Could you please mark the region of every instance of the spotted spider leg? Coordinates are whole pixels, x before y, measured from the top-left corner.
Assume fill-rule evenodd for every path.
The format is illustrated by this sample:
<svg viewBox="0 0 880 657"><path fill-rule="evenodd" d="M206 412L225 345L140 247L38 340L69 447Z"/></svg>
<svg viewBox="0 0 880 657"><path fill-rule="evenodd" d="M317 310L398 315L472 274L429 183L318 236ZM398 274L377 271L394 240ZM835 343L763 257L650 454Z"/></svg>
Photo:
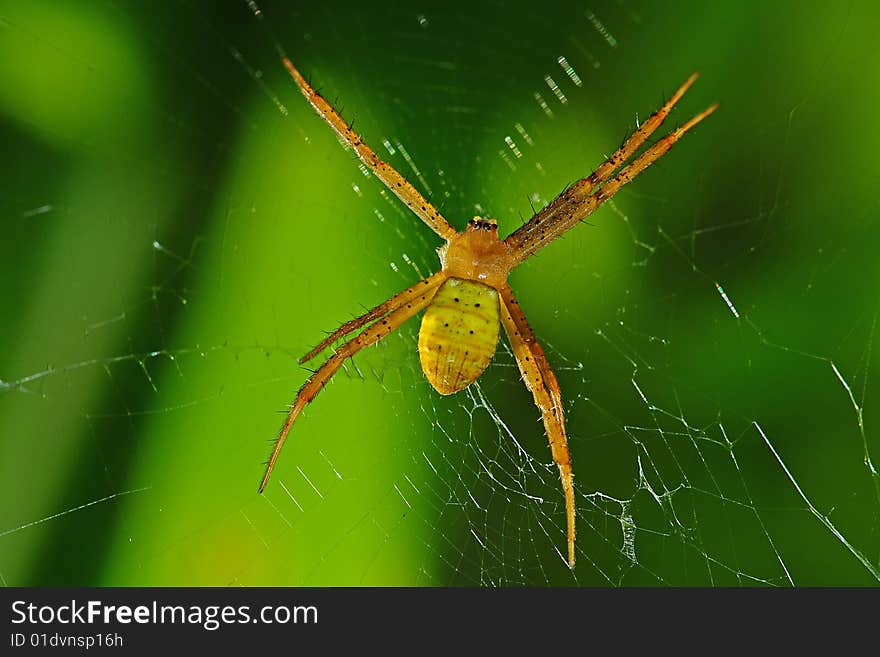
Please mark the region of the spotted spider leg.
<svg viewBox="0 0 880 657"><path fill-rule="evenodd" d="M317 395L347 359L352 357L365 347L371 346L390 334L405 322L431 303L437 286L424 286L431 288L422 291L417 297L401 301L398 306L382 319L377 321L353 338L339 347L312 375L299 390L284 422L269 459L259 489L261 493L267 484L281 450L294 423L307 404L311 403Z"/></svg>
<svg viewBox="0 0 880 657"><path fill-rule="evenodd" d="M577 181L503 241L510 247L515 264L520 263L561 236L579 223L603 202L609 199L625 184L663 155L690 129L714 112L718 105L713 105L667 135L649 148L614 177L610 178L616 169L632 156L635 152L666 118L673 107L695 81L698 74L694 72L663 106L643 123L626 142L590 175Z"/></svg>
<svg viewBox="0 0 880 657"><path fill-rule="evenodd" d="M500 289L501 320L510 342L525 385L533 395L535 403L541 412L542 418L551 449L552 458L558 467L566 504L568 564L573 568L575 563L575 504L572 466L569 455L560 388L548 361L510 287L506 285Z"/></svg>
<svg viewBox="0 0 880 657"><path fill-rule="evenodd" d="M436 209L399 173L390 165L381 160L375 153L323 97L310 85L287 57L283 56L282 61L302 93L317 112L333 129L342 140L355 151L361 161L413 212L438 235L448 241L456 235L456 231Z"/></svg>

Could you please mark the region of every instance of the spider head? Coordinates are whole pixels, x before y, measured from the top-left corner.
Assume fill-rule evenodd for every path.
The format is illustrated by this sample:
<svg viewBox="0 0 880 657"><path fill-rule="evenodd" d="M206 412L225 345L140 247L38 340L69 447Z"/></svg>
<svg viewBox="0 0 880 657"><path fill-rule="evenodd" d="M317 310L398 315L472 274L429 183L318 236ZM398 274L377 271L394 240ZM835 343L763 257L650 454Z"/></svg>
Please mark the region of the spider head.
<svg viewBox="0 0 880 657"><path fill-rule="evenodd" d="M468 222L467 231L484 231L493 233L497 235L497 223L495 219L484 219L478 216L476 216Z"/></svg>
<svg viewBox="0 0 880 657"><path fill-rule="evenodd" d="M510 268L510 260L506 244L498 238L497 222L493 219L475 217L469 221L466 229L455 236L438 251L444 270L452 277L468 280L474 280L496 287L504 283Z"/></svg>

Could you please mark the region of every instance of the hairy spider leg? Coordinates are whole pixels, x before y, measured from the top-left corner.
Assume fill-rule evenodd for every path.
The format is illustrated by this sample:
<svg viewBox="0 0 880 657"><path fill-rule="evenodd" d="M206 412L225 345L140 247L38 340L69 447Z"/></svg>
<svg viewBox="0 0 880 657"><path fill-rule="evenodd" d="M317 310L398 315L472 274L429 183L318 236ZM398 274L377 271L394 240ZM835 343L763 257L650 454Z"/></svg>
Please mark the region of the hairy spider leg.
<svg viewBox="0 0 880 657"><path fill-rule="evenodd" d="M308 101L318 113L333 129L342 140L356 152L360 160L402 201L427 225L442 238L448 241L456 235L456 231L447 221L421 193L390 165L380 159L370 147L366 145L358 134L342 118L330 104L310 85L287 57L283 55L282 62Z"/></svg>
<svg viewBox="0 0 880 657"><path fill-rule="evenodd" d="M559 470L566 505L568 564L572 569L575 564L575 504L572 468L567 444L561 395L557 380L541 347L509 285L500 288L500 306L502 323L511 345L525 385L532 392L535 403L540 410L551 450L552 457Z"/></svg>
<svg viewBox="0 0 880 657"><path fill-rule="evenodd" d="M547 227L548 238L551 242L575 226L604 202L612 197L620 188L632 180L640 173L663 155L689 130L716 110L719 105L715 104L700 113L681 126L677 128L653 145L611 179L602 185L598 190L571 208L567 215ZM541 244L538 248L545 245Z"/></svg>
<svg viewBox="0 0 880 657"><path fill-rule="evenodd" d="M623 168L618 176L608 182L609 176L638 149L663 121L677 101L681 98L697 77L695 72L659 110L652 115L618 150L589 176L574 183L543 209L537 213L527 222L504 240L512 250L517 265L576 225L602 202L612 196L600 190L613 186L614 192L666 152L682 135L717 109L717 103L679 127L648 149L628 167ZM598 185L603 185L597 194L598 202L590 195ZM642 163L637 169L631 168L637 161ZM629 169L629 176L622 177L623 172ZM651 152L651 157L644 157Z"/></svg>
<svg viewBox="0 0 880 657"><path fill-rule="evenodd" d="M571 186L568 190L575 191L583 191L578 189L579 185L584 182L592 187L601 183L610 177L616 169L627 161L664 121L672 109L692 85L698 77L698 72L694 72L659 109L640 125L634 133L603 163L588 177Z"/></svg>
<svg viewBox="0 0 880 657"><path fill-rule="evenodd" d="M311 403L326 384L342 365L346 359L352 357L362 349L376 343L391 333L421 310L431 303L436 287L424 292L409 303L405 302L391 312L383 319L373 324L355 337L342 345L313 374L300 389L285 420L268 461L265 473L258 491L263 492L273 470L279 454L284 444L293 424L307 404Z"/></svg>
<svg viewBox="0 0 880 657"><path fill-rule="evenodd" d="M635 152L662 123L676 104L699 76L695 71L664 104L664 105L639 126L635 132L631 134L619 148L588 176L581 179L571 185L519 229L504 240L512 246L517 247L520 242L531 229L555 214L574 199L587 195L599 184L604 181L621 165L632 156Z"/></svg>
<svg viewBox="0 0 880 657"><path fill-rule="evenodd" d="M427 291L433 291L445 281L447 277L444 271L439 271L409 288L397 294L381 304L376 306L360 316L346 322L300 359L298 363L302 364L312 359L334 342L373 321L381 318L391 311L407 303L412 303Z"/></svg>

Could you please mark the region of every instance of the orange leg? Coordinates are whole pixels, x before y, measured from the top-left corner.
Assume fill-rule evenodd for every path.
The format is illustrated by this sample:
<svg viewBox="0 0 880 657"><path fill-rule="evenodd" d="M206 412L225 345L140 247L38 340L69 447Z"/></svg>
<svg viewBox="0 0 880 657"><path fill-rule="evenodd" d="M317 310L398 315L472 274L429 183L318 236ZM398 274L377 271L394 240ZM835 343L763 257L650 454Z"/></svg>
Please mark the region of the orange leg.
<svg viewBox="0 0 880 657"><path fill-rule="evenodd" d="M551 221L542 234L537 245L530 249L533 252L556 239L582 221L605 201L611 198L622 186L631 181L641 172L668 151L685 133L713 112L718 106L713 105L664 137L649 148L612 178L603 184L598 190L578 203L571 205L565 214L558 217Z"/></svg>
<svg viewBox="0 0 880 657"><path fill-rule="evenodd" d="M300 365L312 359L334 342L373 321L382 317L391 311L405 304L411 304L426 292L433 291L447 279L444 272L440 271L392 297L383 303L376 306L360 316L344 323L337 329L298 361Z"/></svg>
<svg viewBox="0 0 880 657"><path fill-rule="evenodd" d="M333 355L319 367L300 389L285 420L267 464L267 467L259 488L260 492L264 490L280 453L293 424L307 404L311 402L343 364L346 359L352 357L362 349L374 344L391 333L406 321L430 304L436 290L435 287L423 292L408 302L403 302L382 320L377 322L349 341L339 347Z"/></svg>
<svg viewBox="0 0 880 657"><path fill-rule="evenodd" d="M553 459L559 470L566 505L568 561L570 568L575 566L575 503L573 481L573 473L568 450L560 389L544 353L509 286L505 284L499 291L501 296L501 320L511 344L524 382L533 395L536 404L541 412Z"/></svg>
<svg viewBox="0 0 880 657"><path fill-rule="evenodd" d="M632 156L635 152L660 125L697 77L695 72L661 108L645 121L621 147L589 176L578 181L564 191L546 207L537 213L526 223L504 240L511 249L516 263L521 262L575 226L624 184L666 152L685 132L705 118L717 108L717 103L672 132L646 151L616 177L607 181L616 169ZM595 188L605 183L596 195L590 196ZM611 193L604 192L616 181ZM633 168L637 162L642 162L638 168ZM664 148L658 149L659 144L665 144ZM628 170L628 176L621 177Z"/></svg>
<svg viewBox="0 0 880 657"><path fill-rule="evenodd" d="M436 209L399 173L391 166L380 159L374 152L323 97L315 91L286 56L282 56L283 63L305 97L322 118L328 123L342 140L356 152L360 160L402 201L427 225L436 233L447 241L456 235L456 231Z"/></svg>

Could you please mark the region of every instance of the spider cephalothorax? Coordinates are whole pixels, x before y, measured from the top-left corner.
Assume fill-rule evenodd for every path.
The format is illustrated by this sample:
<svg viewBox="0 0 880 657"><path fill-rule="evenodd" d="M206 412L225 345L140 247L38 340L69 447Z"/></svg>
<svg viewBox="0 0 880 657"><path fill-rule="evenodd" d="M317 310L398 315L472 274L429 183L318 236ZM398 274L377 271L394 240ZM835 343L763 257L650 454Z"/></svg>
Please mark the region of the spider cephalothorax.
<svg viewBox="0 0 880 657"><path fill-rule="evenodd" d="M661 108L642 123L629 139L590 175L573 184L506 239L499 239L495 220L474 217L463 232L457 232L423 196L391 166L381 160L325 100L308 83L285 55L281 60L309 102L370 170L446 243L438 249L442 269L354 319L343 324L299 361L306 362L354 331L362 331L339 346L302 386L294 400L271 454L259 489L263 491L294 421L347 359L383 338L425 308L419 335L419 354L423 372L433 387L442 394L455 393L479 378L495 352L501 325L505 330L525 384L540 410L554 461L559 470L565 500L567 529L567 564L575 566L575 500L560 389L544 353L506 281L510 270L576 225L663 154L684 134L716 109L715 104L663 137L624 167L626 163L657 128L696 78L694 73Z"/></svg>
<svg viewBox="0 0 880 657"><path fill-rule="evenodd" d="M469 221L466 229L454 235L442 246L438 249L442 270L446 272L448 276L477 281L492 287L496 287L504 284L511 269L510 249L498 236L496 220L485 220L477 217Z"/></svg>

